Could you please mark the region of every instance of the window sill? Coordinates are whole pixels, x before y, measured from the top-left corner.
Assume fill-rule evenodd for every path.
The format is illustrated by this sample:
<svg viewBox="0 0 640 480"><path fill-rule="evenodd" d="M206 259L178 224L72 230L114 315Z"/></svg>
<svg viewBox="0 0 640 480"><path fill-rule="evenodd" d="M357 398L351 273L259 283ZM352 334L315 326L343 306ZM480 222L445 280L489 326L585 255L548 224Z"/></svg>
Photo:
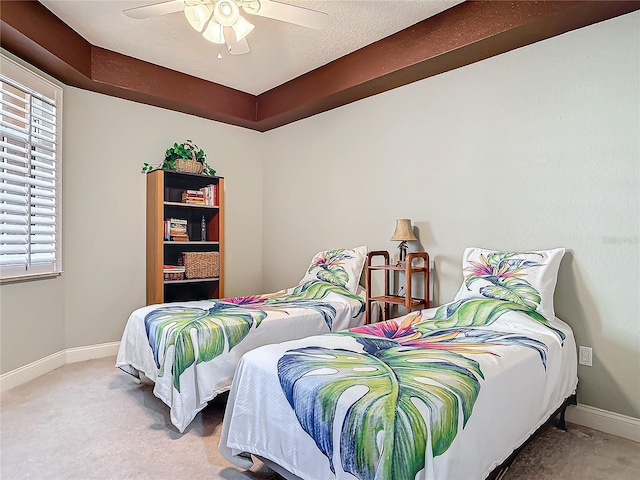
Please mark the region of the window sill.
<svg viewBox="0 0 640 480"><path fill-rule="evenodd" d="M62 272L58 272L54 273L36 274L19 276L8 278L0 278L0 285L5 284L20 282L35 280L45 279L59 277Z"/></svg>

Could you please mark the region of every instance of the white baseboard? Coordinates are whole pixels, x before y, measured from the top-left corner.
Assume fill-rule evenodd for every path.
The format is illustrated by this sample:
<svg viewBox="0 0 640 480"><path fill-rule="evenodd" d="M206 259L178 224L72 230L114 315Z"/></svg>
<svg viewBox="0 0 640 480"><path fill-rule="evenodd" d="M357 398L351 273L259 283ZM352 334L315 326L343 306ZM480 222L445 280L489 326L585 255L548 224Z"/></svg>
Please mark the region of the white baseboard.
<svg viewBox="0 0 640 480"><path fill-rule="evenodd" d="M623 415L593 407L580 404L576 406L569 406L566 412L566 421L607 433L635 441L640 443L640 419Z"/></svg>
<svg viewBox="0 0 640 480"><path fill-rule="evenodd" d="M66 364L66 351L63 350L8 372L0 376L0 392L4 392L36 378Z"/></svg>
<svg viewBox="0 0 640 480"><path fill-rule="evenodd" d="M60 351L31 363L15 369L0 376L0 392L5 392L47 373L68 363L73 363L87 360L112 356L116 355L119 347L119 342L106 343L82 347L76 347Z"/></svg>
<svg viewBox="0 0 640 480"><path fill-rule="evenodd" d="M120 343L121 342L111 342L108 343L72 348L66 350L66 363L72 363L111 356L117 355Z"/></svg>

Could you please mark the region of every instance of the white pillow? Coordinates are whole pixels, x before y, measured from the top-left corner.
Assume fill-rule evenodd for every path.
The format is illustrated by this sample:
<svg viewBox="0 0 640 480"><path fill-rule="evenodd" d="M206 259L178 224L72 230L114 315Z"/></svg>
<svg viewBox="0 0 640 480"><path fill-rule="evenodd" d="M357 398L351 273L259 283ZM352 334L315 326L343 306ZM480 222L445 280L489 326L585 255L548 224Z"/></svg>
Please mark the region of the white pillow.
<svg viewBox="0 0 640 480"><path fill-rule="evenodd" d="M537 311L548 320L552 320L555 316L553 298L559 266L565 251L564 248L538 251L518 252L503 252L473 247L468 247L464 252L462 262L464 281L454 301L466 298L495 298L514 302Z"/></svg>
<svg viewBox="0 0 640 480"><path fill-rule="evenodd" d="M346 288L352 293L356 294L358 287L361 273L366 259L367 251L367 246L362 246L352 249L340 249L321 251L314 256L306 273L300 283L319 280L324 281Z"/></svg>

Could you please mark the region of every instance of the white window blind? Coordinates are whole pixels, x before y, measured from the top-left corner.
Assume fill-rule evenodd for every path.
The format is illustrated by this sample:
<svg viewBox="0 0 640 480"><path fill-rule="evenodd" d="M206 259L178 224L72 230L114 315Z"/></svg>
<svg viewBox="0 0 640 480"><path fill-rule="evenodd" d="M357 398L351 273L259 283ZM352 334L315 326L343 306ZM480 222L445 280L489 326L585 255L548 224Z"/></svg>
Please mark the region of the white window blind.
<svg viewBox="0 0 640 480"><path fill-rule="evenodd" d="M54 274L62 271L61 244L61 182L60 153L62 89L2 55L0 67L0 276L2 280L35 275Z"/></svg>

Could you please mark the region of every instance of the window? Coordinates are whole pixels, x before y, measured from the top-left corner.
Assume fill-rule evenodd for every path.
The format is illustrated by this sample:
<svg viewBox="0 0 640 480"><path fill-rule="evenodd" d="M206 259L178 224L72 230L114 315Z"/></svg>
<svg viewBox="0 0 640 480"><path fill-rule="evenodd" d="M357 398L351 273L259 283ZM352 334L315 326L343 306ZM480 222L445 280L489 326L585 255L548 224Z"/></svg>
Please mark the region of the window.
<svg viewBox="0 0 640 480"><path fill-rule="evenodd" d="M61 123L62 89L4 56L0 56L0 280L15 279L42 275L59 274L62 270L61 227Z"/></svg>

